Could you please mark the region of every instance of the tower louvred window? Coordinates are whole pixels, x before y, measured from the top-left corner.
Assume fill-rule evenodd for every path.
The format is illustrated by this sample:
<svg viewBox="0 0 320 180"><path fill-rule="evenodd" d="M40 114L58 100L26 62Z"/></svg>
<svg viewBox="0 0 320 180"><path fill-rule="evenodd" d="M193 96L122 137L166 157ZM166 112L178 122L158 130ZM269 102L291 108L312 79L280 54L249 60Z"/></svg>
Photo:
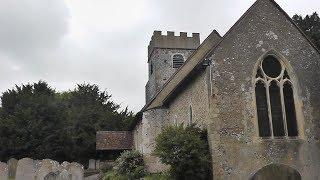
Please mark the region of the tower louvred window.
<svg viewBox="0 0 320 180"><path fill-rule="evenodd" d="M255 92L256 106L259 130L259 137L269 137L298 136L298 129L297 124L295 103L294 97L293 84L284 63L278 60L275 56L270 55L265 58L260 63L256 71L255 80Z"/></svg>
<svg viewBox="0 0 320 180"><path fill-rule="evenodd" d="M175 54L173 57L173 68L180 68L184 63L184 59L182 55L180 54Z"/></svg>

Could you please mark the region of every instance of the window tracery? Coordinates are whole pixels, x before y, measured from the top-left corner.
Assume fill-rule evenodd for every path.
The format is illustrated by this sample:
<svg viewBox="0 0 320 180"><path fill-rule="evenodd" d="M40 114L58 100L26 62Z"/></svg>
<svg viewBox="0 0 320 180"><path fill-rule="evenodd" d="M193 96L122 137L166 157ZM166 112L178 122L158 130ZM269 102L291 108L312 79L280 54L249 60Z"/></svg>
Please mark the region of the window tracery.
<svg viewBox="0 0 320 180"><path fill-rule="evenodd" d="M288 73L286 66L273 55L267 55L260 63L256 71L255 78L255 90L256 106L258 122L259 132L259 137L271 137L298 136L298 132L296 116L296 110L294 101L293 84Z"/></svg>

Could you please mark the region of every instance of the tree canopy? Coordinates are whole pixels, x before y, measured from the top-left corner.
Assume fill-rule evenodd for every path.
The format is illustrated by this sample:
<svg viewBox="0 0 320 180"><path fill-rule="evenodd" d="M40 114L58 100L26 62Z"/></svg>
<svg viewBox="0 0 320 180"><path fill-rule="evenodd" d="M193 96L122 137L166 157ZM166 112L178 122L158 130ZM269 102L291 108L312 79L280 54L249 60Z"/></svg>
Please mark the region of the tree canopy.
<svg viewBox="0 0 320 180"><path fill-rule="evenodd" d="M121 111L120 106L111 100L111 96L105 91L101 91L97 85L83 84L78 85L74 90L63 92L57 92L45 82L41 81L36 83L18 86L3 93L1 97L2 105L0 109L0 160L6 160L12 157L18 158L29 157L36 159L50 158L61 161L67 160L85 162L90 158L94 158L96 154L95 147L95 143L96 131L103 130L127 130L133 117L133 113L125 109Z"/></svg>
<svg viewBox="0 0 320 180"><path fill-rule="evenodd" d="M292 19L305 33L317 47L319 50L320 48L320 19L317 13L315 12L311 15L307 15L304 17L303 17L300 15L294 15Z"/></svg>

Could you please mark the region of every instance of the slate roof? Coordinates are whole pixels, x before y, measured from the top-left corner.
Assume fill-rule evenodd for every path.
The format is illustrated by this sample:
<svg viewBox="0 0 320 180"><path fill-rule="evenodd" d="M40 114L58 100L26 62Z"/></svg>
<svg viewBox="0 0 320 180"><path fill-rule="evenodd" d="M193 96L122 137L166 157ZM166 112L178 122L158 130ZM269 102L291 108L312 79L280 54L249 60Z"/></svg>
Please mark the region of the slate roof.
<svg viewBox="0 0 320 180"><path fill-rule="evenodd" d="M132 132L128 131L98 131L96 135L96 150L128 150L132 149L133 143L133 137Z"/></svg>

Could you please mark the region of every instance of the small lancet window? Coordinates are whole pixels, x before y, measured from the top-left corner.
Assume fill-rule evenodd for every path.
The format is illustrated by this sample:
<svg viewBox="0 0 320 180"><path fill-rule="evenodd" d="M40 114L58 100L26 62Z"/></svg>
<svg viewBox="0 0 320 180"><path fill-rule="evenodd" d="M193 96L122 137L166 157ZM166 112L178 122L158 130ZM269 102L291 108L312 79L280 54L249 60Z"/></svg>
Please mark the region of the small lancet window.
<svg viewBox="0 0 320 180"><path fill-rule="evenodd" d="M282 106L281 101L280 88L276 82L274 81L272 81L269 88L270 99L271 111L273 128L273 132L274 136L283 136L285 135L284 130L282 112Z"/></svg>
<svg viewBox="0 0 320 180"><path fill-rule="evenodd" d="M182 55L180 54L177 54L173 55L173 68L180 68L184 63L184 59Z"/></svg>
<svg viewBox="0 0 320 180"><path fill-rule="evenodd" d="M266 89L264 84L262 81L258 81L256 84L255 90L256 92L256 97L258 116L259 135L262 137L267 137L271 135L270 132L270 127L268 113L268 109L267 98Z"/></svg>
<svg viewBox="0 0 320 180"><path fill-rule="evenodd" d="M285 107L286 115L287 126L288 132L288 136L297 136L298 134L297 126L297 122L295 114L294 96L293 93L292 86L287 80L284 84L283 90Z"/></svg>
<svg viewBox="0 0 320 180"><path fill-rule="evenodd" d="M296 112L294 96L294 88L291 81L288 73L284 64L275 57L270 55L263 59L256 71L255 79L255 95L257 114L259 130L259 137L271 137L298 136L298 128L296 116Z"/></svg>

